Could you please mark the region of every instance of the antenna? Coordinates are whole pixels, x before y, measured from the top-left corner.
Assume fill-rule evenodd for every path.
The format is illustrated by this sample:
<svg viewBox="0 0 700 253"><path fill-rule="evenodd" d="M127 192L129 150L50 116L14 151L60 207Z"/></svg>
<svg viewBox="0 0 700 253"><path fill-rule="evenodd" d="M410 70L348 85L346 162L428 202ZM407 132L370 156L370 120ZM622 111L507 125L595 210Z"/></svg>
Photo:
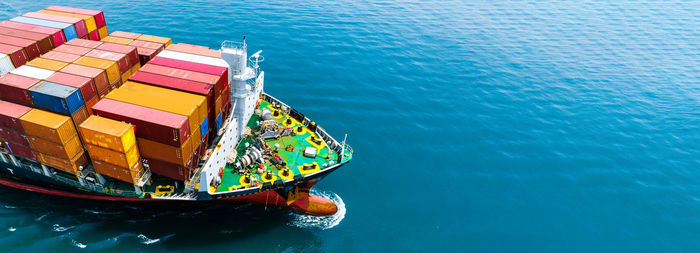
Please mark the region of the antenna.
<svg viewBox="0 0 700 253"><path fill-rule="evenodd" d="M260 50L258 51L249 57L249 59L252 63L253 61L253 68L257 70L258 68L259 70L259 63L264 61L264 57L260 55L262 52L262 50Z"/></svg>

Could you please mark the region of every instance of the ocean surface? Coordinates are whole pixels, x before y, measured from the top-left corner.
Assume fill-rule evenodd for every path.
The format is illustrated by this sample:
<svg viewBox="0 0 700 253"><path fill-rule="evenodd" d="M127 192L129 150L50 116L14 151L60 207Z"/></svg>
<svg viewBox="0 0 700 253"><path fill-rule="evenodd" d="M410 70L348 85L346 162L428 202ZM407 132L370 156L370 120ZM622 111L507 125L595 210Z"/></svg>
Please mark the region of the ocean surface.
<svg viewBox="0 0 700 253"><path fill-rule="evenodd" d="M412 1L367 0L269 1L47 1L1 0L0 20L56 4L104 11L109 29L172 37L174 41L216 47L224 40L239 40L245 34L250 53L263 49L266 90L312 118L338 139L346 138L355 151L355 159L317 185L314 193L334 199L341 209L335 217L317 218L256 206L148 210L130 206L91 206L0 188L0 252L159 251L192 252L635 252L700 251L700 14L699 1Z"/></svg>

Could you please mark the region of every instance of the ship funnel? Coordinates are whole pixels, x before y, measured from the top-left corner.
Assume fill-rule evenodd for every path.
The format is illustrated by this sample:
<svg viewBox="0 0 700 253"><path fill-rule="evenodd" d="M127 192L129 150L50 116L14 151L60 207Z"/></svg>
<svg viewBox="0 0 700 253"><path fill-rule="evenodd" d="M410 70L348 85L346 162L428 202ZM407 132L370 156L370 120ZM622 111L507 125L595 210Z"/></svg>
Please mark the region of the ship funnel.
<svg viewBox="0 0 700 253"><path fill-rule="evenodd" d="M229 82L232 82L235 76L240 76L245 73L248 59L247 54L247 46L244 39L242 42L224 41L221 46L221 55L223 60L229 64Z"/></svg>

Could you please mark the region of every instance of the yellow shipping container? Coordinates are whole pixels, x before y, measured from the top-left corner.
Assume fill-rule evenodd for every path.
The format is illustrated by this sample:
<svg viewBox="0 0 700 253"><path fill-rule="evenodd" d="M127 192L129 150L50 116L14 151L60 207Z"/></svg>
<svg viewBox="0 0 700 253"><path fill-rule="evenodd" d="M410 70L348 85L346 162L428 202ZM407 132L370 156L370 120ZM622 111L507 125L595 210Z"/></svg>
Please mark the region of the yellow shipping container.
<svg viewBox="0 0 700 253"><path fill-rule="evenodd" d="M28 65L44 69L46 69L54 71L58 71L60 70L69 64L69 63L62 62L54 60L42 58L35 58L35 59L29 62Z"/></svg>
<svg viewBox="0 0 700 253"><path fill-rule="evenodd" d="M100 39L102 39L108 36L109 36L108 29L107 31L107 26L102 26L104 27L98 28L98 32Z"/></svg>
<svg viewBox="0 0 700 253"><path fill-rule="evenodd" d="M85 144L85 148L86 148L92 160L97 160L102 161L122 167L129 168L135 165L140 159L140 155L138 149L136 145L126 152L121 152L108 149L89 144Z"/></svg>
<svg viewBox="0 0 700 253"><path fill-rule="evenodd" d="M20 118L21 123L27 135L33 136L61 144L65 144L78 134L77 133L70 117L65 116L37 109L32 109Z"/></svg>
<svg viewBox="0 0 700 253"><path fill-rule="evenodd" d="M93 16L85 15L70 13L56 11L48 10L41 10L37 12L55 15L65 16L68 17L79 18L84 20L86 25L87 31L90 32L97 30L97 28L95 20Z"/></svg>
<svg viewBox="0 0 700 253"><path fill-rule="evenodd" d="M64 159L56 157L46 154L35 152L38 160L40 163L59 169L72 174L76 174L78 170L82 167L86 166L88 162L85 152L81 152L73 158L69 159Z"/></svg>
<svg viewBox="0 0 700 253"><path fill-rule="evenodd" d="M102 42L108 42L125 45L128 45L134 40L125 38L111 36L107 36L101 39Z"/></svg>
<svg viewBox="0 0 700 253"><path fill-rule="evenodd" d="M109 83L111 84L117 82L121 78L117 62L96 58L84 56L74 62L75 64L102 69L106 71Z"/></svg>
<svg viewBox="0 0 700 253"><path fill-rule="evenodd" d="M130 70L130 74L132 75L136 73L141 67L140 63L138 61Z"/></svg>
<svg viewBox="0 0 700 253"><path fill-rule="evenodd" d="M179 147L172 146L149 140L141 138L137 138L137 142L142 156L163 161L180 165L186 166L188 162L192 157L193 153L192 152L191 142L192 138L191 138L186 141Z"/></svg>
<svg viewBox="0 0 700 253"><path fill-rule="evenodd" d="M98 116L91 116L79 126L79 130L83 139L86 144L90 144L109 149L121 152L125 152L131 149L135 144L135 136L133 126L130 124Z"/></svg>
<svg viewBox="0 0 700 253"><path fill-rule="evenodd" d="M206 98L203 96L143 84L128 81L119 88L109 93L106 98L168 112L185 116L189 119L190 129L198 129L201 123L207 117ZM199 132L191 130L193 140L193 144L197 145L202 141Z"/></svg>
<svg viewBox="0 0 700 253"><path fill-rule="evenodd" d="M156 36L150 35L142 35L137 38L137 40L139 40L158 43L161 44L163 44L165 48L166 47L172 44L172 39L170 38Z"/></svg>
<svg viewBox="0 0 700 253"><path fill-rule="evenodd" d="M56 143L33 136L27 136L33 150L37 152L51 155L60 158L65 159L69 159L74 157L78 154L83 151L83 147L77 135L64 144L60 144Z"/></svg>

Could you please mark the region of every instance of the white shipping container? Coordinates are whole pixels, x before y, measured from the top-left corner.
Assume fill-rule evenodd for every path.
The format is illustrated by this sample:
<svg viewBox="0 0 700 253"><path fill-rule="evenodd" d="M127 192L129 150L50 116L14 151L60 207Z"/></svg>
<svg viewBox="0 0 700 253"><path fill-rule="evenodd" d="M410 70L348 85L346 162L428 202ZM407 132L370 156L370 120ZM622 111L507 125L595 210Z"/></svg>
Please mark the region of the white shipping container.
<svg viewBox="0 0 700 253"><path fill-rule="evenodd" d="M27 65L24 65L10 72L14 74L32 78L43 80L49 77L55 73L54 71L39 68Z"/></svg>
<svg viewBox="0 0 700 253"><path fill-rule="evenodd" d="M172 51L167 50L163 50L156 56L173 59L192 62L203 64L229 68L229 65L223 59L204 56Z"/></svg>
<svg viewBox="0 0 700 253"><path fill-rule="evenodd" d="M0 76L10 72L14 70L15 69L8 55L4 54L0 54Z"/></svg>

